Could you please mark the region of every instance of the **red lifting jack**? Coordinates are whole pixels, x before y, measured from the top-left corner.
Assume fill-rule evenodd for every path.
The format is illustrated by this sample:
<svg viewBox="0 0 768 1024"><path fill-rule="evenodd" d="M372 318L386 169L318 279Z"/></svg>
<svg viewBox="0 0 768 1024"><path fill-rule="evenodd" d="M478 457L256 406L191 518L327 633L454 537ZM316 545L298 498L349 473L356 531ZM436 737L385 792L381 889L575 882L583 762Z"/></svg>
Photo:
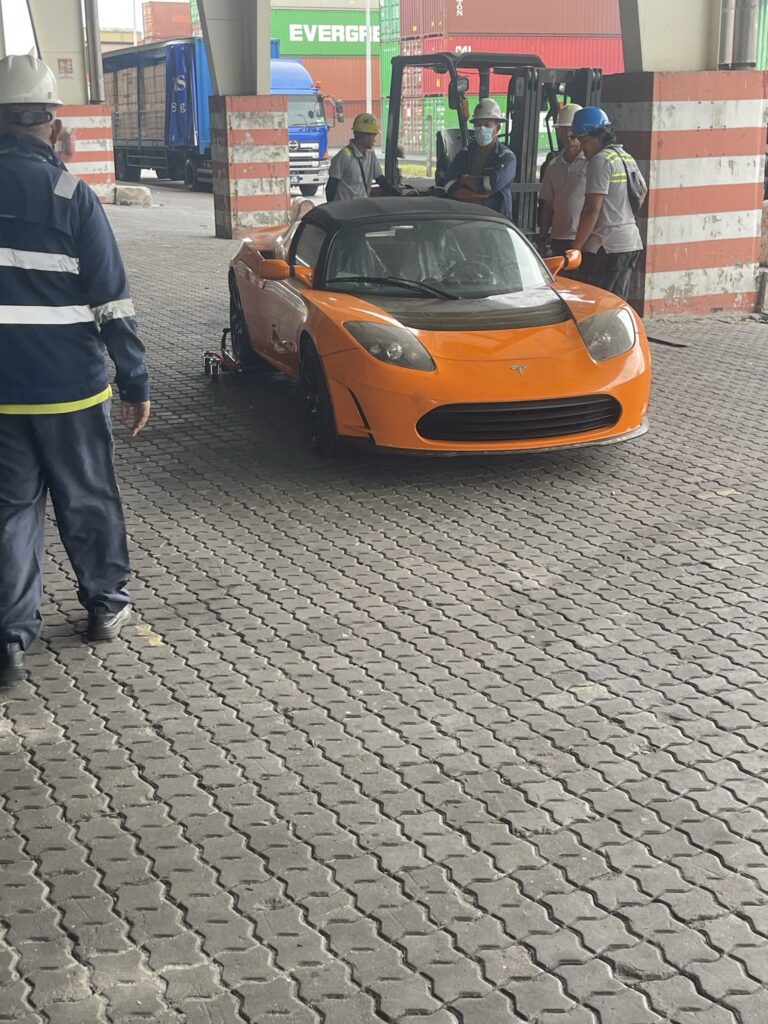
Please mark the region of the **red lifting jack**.
<svg viewBox="0 0 768 1024"><path fill-rule="evenodd" d="M220 346L220 351L205 351L204 356L204 374L217 380L221 372L240 372L242 368L239 362L228 348L226 343L230 328L223 328Z"/></svg>

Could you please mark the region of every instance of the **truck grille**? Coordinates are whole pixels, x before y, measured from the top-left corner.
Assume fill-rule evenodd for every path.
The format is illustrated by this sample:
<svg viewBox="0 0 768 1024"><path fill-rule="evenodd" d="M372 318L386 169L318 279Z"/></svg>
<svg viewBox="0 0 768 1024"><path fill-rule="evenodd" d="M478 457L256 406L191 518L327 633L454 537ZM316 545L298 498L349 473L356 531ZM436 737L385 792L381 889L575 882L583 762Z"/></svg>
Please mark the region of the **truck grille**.
<svg viewBox="0 0 768 1024"><path fill-rule="evenodd" d="M289 146L289 160L292 168L318 168L320 165L320 152L318 143L305 143L292 141Z"/></svg>
<svg viewBox="0 0 768 1024"><path fill-rule="evenodd" d="M501 403L445 405L432 410L418 421L417 430L424 439L444 441L489 442L529 440L589 432L611 426L617 423L622 411L619 401L609 395L591 395L562 399Z"/></svg>

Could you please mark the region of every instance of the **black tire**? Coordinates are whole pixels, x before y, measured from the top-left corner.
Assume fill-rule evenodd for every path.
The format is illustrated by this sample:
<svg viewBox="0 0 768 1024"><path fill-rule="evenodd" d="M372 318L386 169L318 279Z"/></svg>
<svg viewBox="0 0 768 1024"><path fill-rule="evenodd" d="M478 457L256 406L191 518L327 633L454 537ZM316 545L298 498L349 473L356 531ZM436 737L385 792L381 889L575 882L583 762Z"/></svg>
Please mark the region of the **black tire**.
<svg viewBox="0 0 768 1024"><path fill-rule="evenodd" d="M126 150L118 149L115 153L115 174L117 180L134 183L139 181L141 176L141 172L140 168L129 166Z"/></svg>
<svg viewBox="0 0 768 1024"><path fill-rule="evenodd" d="M264 372L272 369L270 365L255 352L250 343L245 316L235 280L231 276L229 281L230 301L230 338L232 353L243 369L258 370Z"/></svg>
<svg viewBox="0 0 768 1024"><path fill-rule="evenodd" d="M198 171L196 163L191 159L187 159L184 168L184 183L187 189L191 191L199 191L201 187L198 178Z"/></svg>
<svg viewBox="0 0 768 1024"><path fill-rule="evenodd" d="M339 445L332 402L321 360L312 344L306 344L302 352L300 366L302 397L302 408L305 436L312 452L322 458L331 459L338 455Z"/></svg>
<svg viewBox="0 0 768 1024"><path fill-rule="evenodd" d="M299 186L301 194L307 197L313 196L317 193L319 185L315 184L316 185L301 185Z"/></svg>

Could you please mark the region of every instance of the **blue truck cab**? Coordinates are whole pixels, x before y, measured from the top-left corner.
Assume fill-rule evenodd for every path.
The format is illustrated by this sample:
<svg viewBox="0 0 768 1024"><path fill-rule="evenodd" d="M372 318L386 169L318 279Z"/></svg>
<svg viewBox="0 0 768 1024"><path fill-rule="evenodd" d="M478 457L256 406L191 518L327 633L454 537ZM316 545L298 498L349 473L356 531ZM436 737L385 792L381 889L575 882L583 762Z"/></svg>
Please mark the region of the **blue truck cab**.
<svg viewBox="0 0 768 1024"><path fill-rule="evenodd" d="M191 38L121 49L103 56L106 101L112 107L116 178L126 181L139 181L142 168L154 169L160 179L183 179L190 190L210 186L212 179L209 98L214 92L203 39ZM311 196L328 181L328 151L329 126L325 111L329 104L334 122L343 120L343 105L323 96L313 82L307 69L297 61L275 59L271 61L271 93L288 97L290 183Z"/></svg>
<svg viewBox="0 0 768 1024"><path fill-rule="evenodd" d="M312 195L327 182L329 165L328 150L329 126L326 119L324 98L315 86L309 73L303 65L294 61L277 59L271 61L271 90L273 95L287 95L288 107L290 179L292 185L298 185L304 195ZM335 110L337 118L339 113L337 104Z"/></svg>

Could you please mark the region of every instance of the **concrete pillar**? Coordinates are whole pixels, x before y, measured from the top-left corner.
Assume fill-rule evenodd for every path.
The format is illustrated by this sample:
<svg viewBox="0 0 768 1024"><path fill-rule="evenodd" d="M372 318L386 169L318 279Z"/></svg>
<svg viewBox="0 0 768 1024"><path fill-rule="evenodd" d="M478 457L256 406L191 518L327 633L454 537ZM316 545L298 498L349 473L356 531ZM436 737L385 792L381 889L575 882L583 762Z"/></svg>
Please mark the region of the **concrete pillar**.
<svg viewBox="0 0 768 1024"><path fill-rule="evenodd" d="M604 77L601 104L614 122L619 140L638 161L649 185L649 196L638 220L645 246L644 272L636 275L633 299L642 315L754 310L756 299L756 272L759 255L766 137L766 74L757 71L649 72Z"/></svg>
<svg viewBox="0 0 768 1024"><path fill-rule="evenodd" d="M58 80L60 96L64 103L76 105L87 104L88 98L84 30L80 0L27 0L35 39L39 55L52 69Z"/></svg>
<svg viewBox="0 0 768 1024"><path fill-rule="evenodd" d="M211 96L210 101L211 118L213 183L216 236L222 238L242 238L258 226L286 224L290 201L288 155L287 100L286 96Z"/></svg>
<svg viewBox="0 0 768 1024"><path fill-rule="evenodd" d="M721 8L721 0L619 0L624 58L626 72L653 71L696 71L717 69L718 63Z"/></svg>
<svg viewBox="0 0 768 1024"><path fill-rule="evenodd" d="M217 237L241 238L255 227L286 223L289 204L289 182L287 108L287 98L270 96L270 0L196 0L216 95L210 98L214 197Z"/></svg>
<svg viewBox="0 0 768 1024"><path fill-rule="evenodd" d="M85 105L69 105L61 108L58 115L63 123L64 129L56 148L71 173L91 185L104 202L113 202L115 182L111 109L107 104L89 104Z"/></svg>

